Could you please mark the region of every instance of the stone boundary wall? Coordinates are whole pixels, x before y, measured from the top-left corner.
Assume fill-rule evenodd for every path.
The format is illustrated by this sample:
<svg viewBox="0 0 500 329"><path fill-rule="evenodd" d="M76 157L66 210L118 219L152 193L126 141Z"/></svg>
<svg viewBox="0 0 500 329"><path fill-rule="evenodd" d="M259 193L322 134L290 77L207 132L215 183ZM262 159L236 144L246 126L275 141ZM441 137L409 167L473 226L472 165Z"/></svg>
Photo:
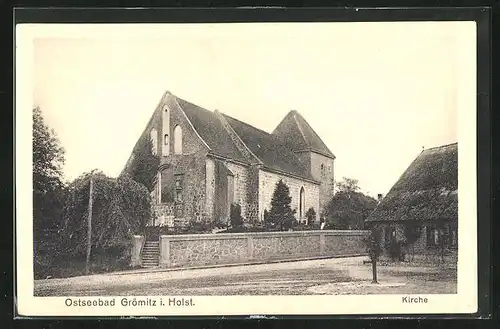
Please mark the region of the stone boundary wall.
<svg viewBox="0 0 500 329"><path fill-rule="evenodd" d="M367 255L364 239L369 235L369 231L318 230L318 231L265 232L246 233L171 235L160 236L160 267L175 267L232 264L286 260L320 258L325 257L341 257Z"/></svg>

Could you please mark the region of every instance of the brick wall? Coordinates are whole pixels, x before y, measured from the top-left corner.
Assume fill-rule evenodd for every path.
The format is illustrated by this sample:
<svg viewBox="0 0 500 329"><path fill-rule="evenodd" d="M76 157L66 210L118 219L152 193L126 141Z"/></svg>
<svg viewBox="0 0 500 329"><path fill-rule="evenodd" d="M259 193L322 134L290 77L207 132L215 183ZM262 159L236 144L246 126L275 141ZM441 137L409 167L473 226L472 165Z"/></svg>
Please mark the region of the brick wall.
<svg viewBox="0 0 500 329"><path fill-rule="evenodd" d="M366 250L363 240L370 233L366 231L333 231L326 230L322 231L275 232L259 233L206 234L186 235L166 235L160 237L160 267L174 267L208 265L225 264L235 264L249 262L261 262L281 260L306 259L325 257L341 257L366 255Z"/></svg>
<svg viewBox="0 0 500 329"><path fill-rule="evenodd" d="M247 188L246 195L247 205L245 213L246 219L247 221L252 223L260 220L259 211L259 179L260 165L251 165L247 170ZM263 209L261 212L263 213Z"/></svg>
<svg viewBox="0 0 500 329"><path fill-rule="evenodd" d="M235 164L230 162L225 162L226 167L234 174L234 202L239 204L241 207L241 215L247 220L247 210L248 206L247 197L248 167L243 166Z"/></svg>
<svg viewBox="0 0 500 329"><path fill-rule="evenodd" d="M263 220L264 209L270 210L271 206L271 201L276 185L280 179L290 188L291 204L291 208L296 210L296 218L299 219L299 196L301 187L304 187L305 193L305 207L304 214L310 207L314 208L317 216L316 220L319 220L319 186L316 184L287 176L269 172L264 170L260 170L259 175L259 216L260 220Z"/></svg>
<svg viewBox="0 0 500 329"><path fill-rule="evenodd" d="M332 183L334 179L334 160L332 159L316 153L310 153L311 161L311 173L314 178L315 179L321 182L319 193L319 208L321 212L327 204L331 199L333 195L333 185ZM321 169L321 165L324 165L324 172L322 173Z"/></svg>
<svg viewBox="0 0 500 329"><path fill-rule="evenodd" d="M215 197L214 199L215 191L215 165L213 159L206 159L206 194L205 192L206 197L205 212L208 218L214 218L214 203Z"/></svg>

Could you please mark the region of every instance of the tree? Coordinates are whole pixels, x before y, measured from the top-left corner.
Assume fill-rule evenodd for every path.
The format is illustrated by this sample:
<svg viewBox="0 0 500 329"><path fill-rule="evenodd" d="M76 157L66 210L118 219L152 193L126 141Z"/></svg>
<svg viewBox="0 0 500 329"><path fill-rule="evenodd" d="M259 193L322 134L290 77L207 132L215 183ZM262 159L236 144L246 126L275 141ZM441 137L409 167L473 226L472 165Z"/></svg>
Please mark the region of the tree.
<svg viewBox="0 0 500 329"><path fill-rule="evenodd" d="M35 241L41 232L46 229L53 229L57 228L62 215L60 210L64 201L64 186L62 170L65 160L65 152L58 139L55 132L45 124L40 108L37 107L33 109L33 134L32 138L33 148L33 208L35 235Z"/></svg>
<svg viewBox="0 0 500 329"><path fill-rule="evenodd" d="M133 180L143 185L150 191L153 189L153 184L158 168L160 164L160 158L153 154L152 148L153 146L152 141L148 138L142 137L139 142L134 152L134 156L130 165L126 168L125 173L129 174Z"/></svg>
<svg viewBox="0 0 500 329"><path fill-rule="evenodd" d="M278 227L281 231L290 229L295 221L294 212L291 208L291 198L288 186L281 180L276 184L276 186L272 197L271 204L271 208L267 216L267 226L271 228Z"/></svg>
<svg viewBox="0 0 500 329"><path fill-rule="evenodd" d="M339 181L336 185L338 192L350 193L359 191L358 180L351 178L343 177L341 181Z"/></svg>
<svg viewBox="0 0 500 329"><path fill-rule="evenodd" d="M373 227L370 231L370 235L365 239L366 249L372 265L372 274L373 276L372 283L378 283L377 277L377 273L376 264L380 256L382 251L381 245L381 233L379 228Z"/></svg>
<svg viewBox="0 0 500 329"><path fill-rule="evenodd" d="M93 189L91 243L92 249L109 250L118 251L121 257L126 257L133 234L142 233L151 215L151 197L145 186L136 182L128 175L124 174L116 179L108 177L101 172L95 172L93 176ZM64 218L65 222L64 229L65 244L68 254L75 256L81 256L85 254L87 243L87 217L89 209L89 189L91 173L85 173L73 181L69 186L69 194L64 211Z"/></svg>
<svg viewBox="0 0 500 329"><path fill-rule="evenodd" d="M330 227L337 229L363 229L365 220L377 205L377 200L360 192L357 184L357 180L343 177L343 180L337 183L338 191L329 202L324 210L324 214Z"/></svg>
<svg viewBox="0 0 500 329"><path fill-rule="evenodd" d="M307 219L307 223L309 224L314 222L316 218L316 213L313 207L310 207L307 211L305 215L305 216Z"/></svg>

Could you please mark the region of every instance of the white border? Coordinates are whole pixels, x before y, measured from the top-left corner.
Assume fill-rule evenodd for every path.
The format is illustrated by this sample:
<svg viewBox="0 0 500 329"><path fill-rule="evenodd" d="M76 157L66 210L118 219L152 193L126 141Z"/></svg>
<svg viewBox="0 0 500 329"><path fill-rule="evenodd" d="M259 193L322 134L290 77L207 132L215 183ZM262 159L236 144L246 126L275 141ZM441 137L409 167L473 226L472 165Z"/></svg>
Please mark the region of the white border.
<svg viewBox="0 0 500 329"><path fill-rule="evenodd" d="M196 306L183 308L157 307L132 308L120 306L120 297L116 297L116 307L68 307L64 305L65 297L33 297L33 285L32 180L32 144L30 134L32 128L33 62L33 39L44 37L107 37L128 38L151 33L159 37L166 37L168 33L159 33L157 24L143 24L140 32L131 24L108 25L86 24L24 24L16 26L16 123L16 206L17 298L18 314L28 316L142 316L165 315L226 315L331 314L409 314L472 313L477 312L477 261L476 156L476 66L461 65L457 78L459 82L458 98L459 184L459 216L458 293L454 295L420 295L429 299L427 304L402 304L400 295L329 296L322 295L308 296L268 296L194 297ZM464 63L476 63L476 22L452 22L460 25L462 36L458 51ZM324 23L282 23L273 25L305 33L308 24L328 24ZM197 24L188 24L183 26L188 31ZM239 29L226 29L227 33L238 33ZM205 24L207 34L213 25ZM403 24L425 24L423 21ZM236 24L241 27L249 24Z"/></svg>

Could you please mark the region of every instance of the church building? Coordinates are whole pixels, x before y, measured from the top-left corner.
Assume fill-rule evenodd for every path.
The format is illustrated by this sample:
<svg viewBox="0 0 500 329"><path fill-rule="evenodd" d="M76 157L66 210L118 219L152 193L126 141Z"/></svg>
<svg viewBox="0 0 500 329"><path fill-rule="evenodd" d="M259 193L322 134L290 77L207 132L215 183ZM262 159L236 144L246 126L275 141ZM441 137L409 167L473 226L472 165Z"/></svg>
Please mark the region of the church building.
<svg viewBox="0 0 500 329"><path fill-rule="evenodd" d="M156 215L155 225L181 225L191 221L212 221L218 223L228 223L231 203L240 204L242 217L248 222L264 221L264 210L270 210L272 196L277 183L280 179L289 187L291 198L291 207L296 210L295 216L298 221L305 222L307 209L313 208L318 222L321 211L333 194L334 170L334 155L301 115L295 111L289 112L271 134L216 110L210 111L166 92L161 99L141 137L152 140L152 153L161 158L152 193ZM139 140L126 165L125 170L134 164Z"/></svg>

